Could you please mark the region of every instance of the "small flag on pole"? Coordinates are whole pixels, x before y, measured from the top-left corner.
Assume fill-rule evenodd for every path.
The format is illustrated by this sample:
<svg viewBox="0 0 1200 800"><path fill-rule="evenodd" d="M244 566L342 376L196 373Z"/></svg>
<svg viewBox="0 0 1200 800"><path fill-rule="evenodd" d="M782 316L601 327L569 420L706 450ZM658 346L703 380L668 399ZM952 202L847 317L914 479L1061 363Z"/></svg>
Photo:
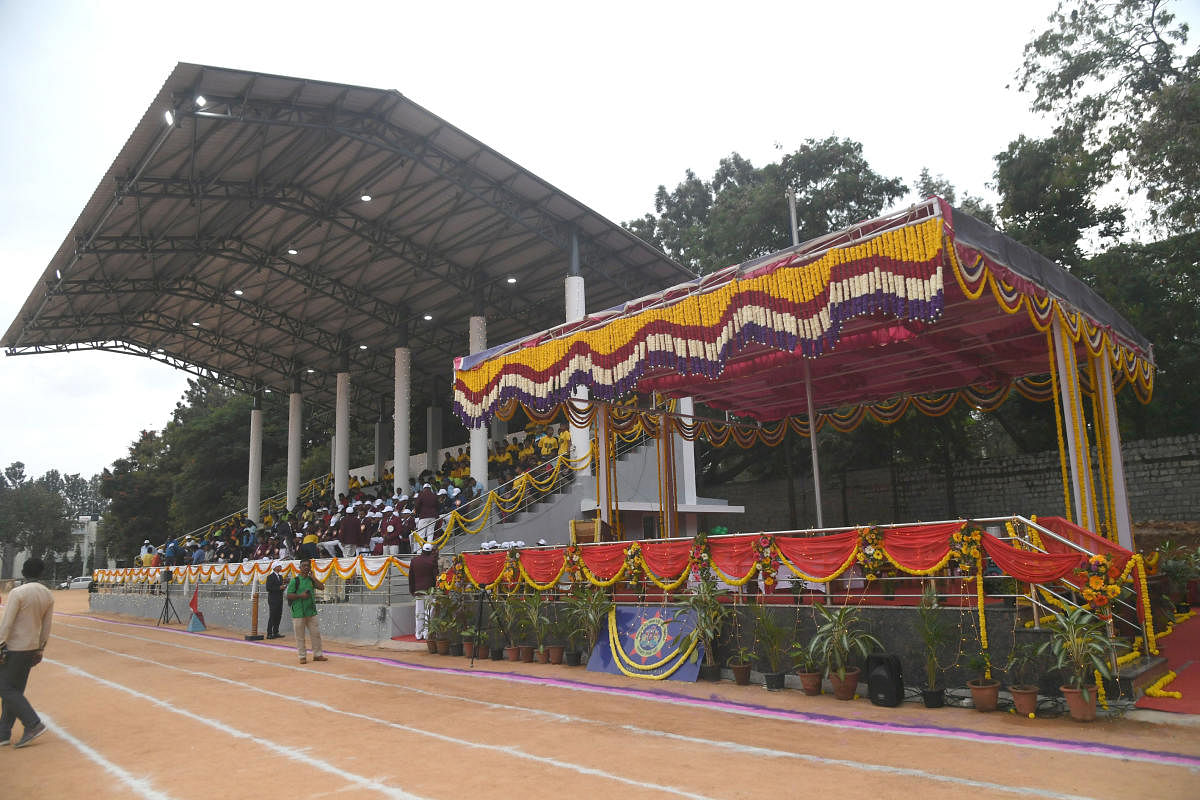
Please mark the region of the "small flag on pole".
<svg viewBox="0 0 1200 800"><path fill-rule="evenodd" d="M198 585L194 590L192 597L188 604L192 614L187 627L187 632L198 632L205 631L206 627L203 615L199 609Z"/></svg>

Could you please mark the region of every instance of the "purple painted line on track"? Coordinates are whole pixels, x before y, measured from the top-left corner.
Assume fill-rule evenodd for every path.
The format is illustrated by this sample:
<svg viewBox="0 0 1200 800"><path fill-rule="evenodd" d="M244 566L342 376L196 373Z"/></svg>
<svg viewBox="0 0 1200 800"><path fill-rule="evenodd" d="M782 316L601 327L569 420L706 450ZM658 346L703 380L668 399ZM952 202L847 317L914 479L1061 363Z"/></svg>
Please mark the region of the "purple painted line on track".
<svg viewBox="0 0 1200 800"><path fill-rule="evenodd" d="M676 692L605 686L579 681L482 670L472 670L416 664L395 659L325 650L341 658L374 663L416 671L547 686L569 690L663 702L742 714L751 714L781 720L861 731L940 738L951 738L982 743L1065 751L1078 754L1143 761L1200 770L1200 757L1177 753L1046 737L982 732L959 727L879 722L817 713L795 711L720 699L714 695L707 699ZM110 620L88 615L55 612L59 616L74 617L115 625L143 628L214 639L226 642L293 651L295 646L248 641L205 632L198 633L145 623Z"/></svg>

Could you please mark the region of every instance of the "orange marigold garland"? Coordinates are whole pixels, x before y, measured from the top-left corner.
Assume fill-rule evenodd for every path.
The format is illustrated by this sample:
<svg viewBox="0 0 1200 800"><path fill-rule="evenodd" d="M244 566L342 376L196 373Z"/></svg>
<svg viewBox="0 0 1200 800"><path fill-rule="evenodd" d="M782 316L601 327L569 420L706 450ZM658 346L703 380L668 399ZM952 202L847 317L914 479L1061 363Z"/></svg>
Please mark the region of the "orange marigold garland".
<svg viewBox="0 0 1200 800"><path fill-rule="evenodd" d="M773 538L767 535L761 535L755 539L753 546L756 556L756 562L759 574L762 578L766 588L769 592L776 583L776 578L781 562L774 547Z"/></svg>
<svg viewBox="0 0 1200 800"><path fill-rule="evenodd" d="M982 555L982 538L981 531L976 528L969 528L965 526L951 535L950 548L950 557L957 565L962 575L967 576L971 575L973 570L977 569Z"/></svg>
<svg viewBox="0 0 1200 800"><path fill-rule="evenodd" d="M877 580L886 565L886 557L882 547L883 539L883 532L876 526L871 526L858 529L859 541L855 559L862 568L867 581Z"/></svg>
<svg viewBox="0 0 1200 800"><path fill-rule="evenodd" d="M1082 579L1081 593L1093 612L1098 618L1106 621L1112 618L1111 603L1119 597L1122 591L1122 573L1106 554L1098 554L1091 557L1084 567L1079 567L1075 571Z"/></svg>

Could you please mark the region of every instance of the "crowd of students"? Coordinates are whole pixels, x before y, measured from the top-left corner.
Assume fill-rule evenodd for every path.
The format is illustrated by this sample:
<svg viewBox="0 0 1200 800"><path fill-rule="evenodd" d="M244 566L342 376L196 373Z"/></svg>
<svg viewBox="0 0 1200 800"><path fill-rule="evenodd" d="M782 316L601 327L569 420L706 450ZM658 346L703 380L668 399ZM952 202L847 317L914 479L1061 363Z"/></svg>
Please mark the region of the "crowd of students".
<svg viewBox="0 0 1200 800"><path fill-rule="evenodd" d="M405 492L380 485L357 487L333 500L327 494L273 518L268 514L260 526L239 513L204 534L175 537L156 547L147 538L135 559L136 565L153 567L243 562L264 559L347 557L359 555L406 555L419 552L421 543L439 535L442 517L481 496L484 490L471 475L469 454L459 447L457 457L448 449L437 472L427 470L411 480ZM488 457L488 478L503 486L522 472L533 470L570 451L570 431L560 424L556 433L544 424L528 424L523 439L513 435L495 443Z"/></svg>

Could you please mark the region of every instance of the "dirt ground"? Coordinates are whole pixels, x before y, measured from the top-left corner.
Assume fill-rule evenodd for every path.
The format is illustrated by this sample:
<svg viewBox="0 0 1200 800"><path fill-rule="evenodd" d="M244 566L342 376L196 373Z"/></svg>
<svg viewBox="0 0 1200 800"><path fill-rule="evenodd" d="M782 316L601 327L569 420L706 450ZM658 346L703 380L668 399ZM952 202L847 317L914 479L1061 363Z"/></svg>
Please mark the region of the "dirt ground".
<svg viewBox="0 0 1200 800"><path fill-rule="evenodd" d="M86 591L56 592L57 616L45 663L34 669L27 694L52 729L28 749L0 748L0 784L6 797L280 798L363 797L429 798L576 793L587 797L788 798L792 797L971 798L1194 798L1200 795L1200 726L1165 726L1126 719L1082 725L1063 719L1027 719L962 709L927 710L911 703L895 709L754 687L638 681L571 668L468 660L327 643L329 662L300 665L291 639L254 644L227 630L198 636L136 620L89 615Z"/></svg>

